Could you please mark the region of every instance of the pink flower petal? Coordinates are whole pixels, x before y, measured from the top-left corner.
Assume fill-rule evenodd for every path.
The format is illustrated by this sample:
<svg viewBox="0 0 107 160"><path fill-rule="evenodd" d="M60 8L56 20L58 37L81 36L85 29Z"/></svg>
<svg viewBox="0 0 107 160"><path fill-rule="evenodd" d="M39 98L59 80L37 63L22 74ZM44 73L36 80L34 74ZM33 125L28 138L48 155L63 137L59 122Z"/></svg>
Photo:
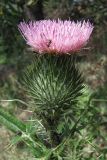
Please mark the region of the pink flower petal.
<svg viewBox="0 0 107 160"><path fill-rule="evenodd" d="M87 42L89 39L93 29L93 26L89 21L85 22L86 21L81 22L81 21L76 23L73 21L68 20L64 21L60 20L42 20L40 21L31 21L27 23L23 22L21 22L18 26L21 33L29 46L31 46L36 52L43 53L51 53L62 54L71 53L75 52L79 50L87 44Z"/></svg>

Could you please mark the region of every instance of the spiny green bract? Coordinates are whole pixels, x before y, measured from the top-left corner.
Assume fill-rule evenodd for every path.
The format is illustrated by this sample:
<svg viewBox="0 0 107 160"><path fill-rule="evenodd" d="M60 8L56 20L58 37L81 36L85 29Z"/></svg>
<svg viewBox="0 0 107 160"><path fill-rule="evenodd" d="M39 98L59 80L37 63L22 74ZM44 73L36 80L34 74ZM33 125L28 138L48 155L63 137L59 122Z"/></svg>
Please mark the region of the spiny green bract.
<svg viewBox="0 0 107 160"><path fill-rule="evenodd" d="M67 55L50 55L44 54L46 55L37 55L34 61L31 65L29 65L24 75L24 83L31 98L34 101L35 105L35 109L37 114L47 117L52 120L54 119L58 120L62 115L68 113L68 111L72 111L74 105L77 101L77 99L82 93L83 85L83 81L81 77L81 75L75 65L75 59L73 56Z"/></svg>

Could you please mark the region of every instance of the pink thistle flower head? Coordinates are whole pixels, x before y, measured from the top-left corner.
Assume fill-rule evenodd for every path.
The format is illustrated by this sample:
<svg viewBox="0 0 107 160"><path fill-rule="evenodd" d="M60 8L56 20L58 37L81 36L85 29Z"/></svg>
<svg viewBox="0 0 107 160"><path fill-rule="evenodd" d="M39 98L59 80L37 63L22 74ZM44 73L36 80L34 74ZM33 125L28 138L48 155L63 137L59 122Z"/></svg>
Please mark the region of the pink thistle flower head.
<svg viewBox="0 0 107 160"><path fill-rule="evenodd" d="M49 53L64 54L68 53L70 54L74 52L76 52L86 45L92 32L93 28L93 26L89 21L77 22L72 21L68 20L64 21L60 20L43 20L39 21L31 21L27 23L26 22L22 22L18 25L19 29L21 32L28 45L31 46L34 51L41 53Z"/></svg>

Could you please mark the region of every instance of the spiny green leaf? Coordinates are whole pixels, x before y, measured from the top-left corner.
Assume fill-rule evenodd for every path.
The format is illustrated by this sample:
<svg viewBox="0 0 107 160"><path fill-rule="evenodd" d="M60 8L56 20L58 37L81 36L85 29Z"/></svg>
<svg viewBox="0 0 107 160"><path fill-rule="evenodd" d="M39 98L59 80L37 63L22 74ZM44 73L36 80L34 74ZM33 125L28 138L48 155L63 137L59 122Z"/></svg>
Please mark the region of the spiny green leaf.
<svg viewBox="0 0 107 160"><path fill-rule="evenodd" d="M35 137L34 137L28 133L27 127L24 123L19 120L14 116L5 111L1 106L0 109L0 123L2 124L12 131L17 134L19 134L19 136L17 135L15 139L13 141L12 146L15 142L16 143L21 140L23 140L32 151L35 156L36 154L36 157L41 157L42 153L43 155L46 150L47 150L45 146L36 135L36 134L35 132Z"/></svg>
<svg viewBox="0 0 107 160"><path fill-rule="evenodd" d="M0 106L0 123L4 125L11 130L16 133L19 132L25 132L26 130L26 125L15 117L16 116L13 116L7 112Z"/></svg>

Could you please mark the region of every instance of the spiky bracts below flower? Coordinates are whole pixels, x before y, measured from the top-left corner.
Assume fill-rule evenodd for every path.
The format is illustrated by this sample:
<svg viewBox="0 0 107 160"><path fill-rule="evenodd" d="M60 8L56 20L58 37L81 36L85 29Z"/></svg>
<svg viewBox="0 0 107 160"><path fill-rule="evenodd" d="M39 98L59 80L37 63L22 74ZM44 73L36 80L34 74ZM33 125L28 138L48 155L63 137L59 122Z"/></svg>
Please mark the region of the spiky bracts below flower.
<svg viewBox="0 0 107 160"><path fill-rule="evenodd" d="M65 118L68 123L71 123L72 118L75 114L75 104L78 103L78 97L82 95L82 90L84 86L83 84L83 80L80 73L75 65L75 58L72 56L68 55L64 55L58 56L45 54L41 56L39 55L36 56L34 63L29 66L25 72L24 81L28 92L35 105L35 110L36 114L44 120L44 124L46 122L47 125L54 131L58 130L58 127L60 120Z"/></svg>
<svg viewBox="0 0 107 160"><path fill-rule="evenodd" d="M85 22L86 21L81 22L81 21L76 23L73 21L68 20L64 21L60 20L40 20L42 21L37 21L31 22L33 21L27 22L29 23L21 22L18 26L22 34L28 45L32 47L32 48L35 52L44 53L48 53L53 54L51 53L62 54L67 54L67 53L71 54L78 51L79 50L86 45L87 42L92 32L93 28L93 26L89 21Z"/></svg>

